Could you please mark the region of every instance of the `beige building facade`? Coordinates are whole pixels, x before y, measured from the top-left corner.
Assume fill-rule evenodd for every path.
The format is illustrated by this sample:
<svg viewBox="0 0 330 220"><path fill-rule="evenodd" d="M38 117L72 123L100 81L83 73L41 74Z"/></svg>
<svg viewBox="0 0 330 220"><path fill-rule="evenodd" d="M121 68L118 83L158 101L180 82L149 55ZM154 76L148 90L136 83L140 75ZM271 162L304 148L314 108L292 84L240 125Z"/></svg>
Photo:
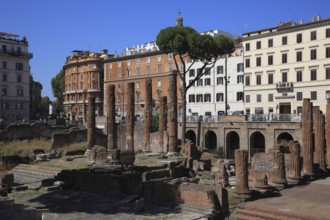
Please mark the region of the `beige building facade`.
<svg viewBox="0 0 330 220"><path fill-rule="evenodd" d="M245 102L244 111L248 114L298 114L302 112L302 102L304 98L309 98L313 102L314 108L318 108L325 112L328 93L330 96L330 19L322 19L318 16L311 21L313 22L305 23L301 20L299 24L291 22L285 23L280 22L278 26L261 30L245 33L243 34L244 58L244 86Z"/></svg>
<svg viewBox="0 0 330 220"><path fill-rule="evenodd" d="M25 37L19 40L19 35L0 32L0 87L1 91L0 96L0 116L9 123L24 119L27 120L30 118L30 96L29 92L30 74L30 66L29 62L33 55L28 51L29 46Z"/></svg>

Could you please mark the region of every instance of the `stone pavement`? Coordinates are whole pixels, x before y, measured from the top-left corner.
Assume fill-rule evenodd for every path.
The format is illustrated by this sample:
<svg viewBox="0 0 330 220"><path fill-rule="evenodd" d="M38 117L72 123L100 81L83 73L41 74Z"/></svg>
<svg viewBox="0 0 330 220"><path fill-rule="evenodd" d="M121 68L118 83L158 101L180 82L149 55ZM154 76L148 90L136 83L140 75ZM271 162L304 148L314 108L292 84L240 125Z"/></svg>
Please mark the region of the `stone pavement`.
<svg viewBox="0 0 330 220"><path fill-rule="evenodd" d="M210 213L209 211L192 208L185 206L167 206L148 203L139 198L135 201L130 201L138 197L117 192L109 192L105 194L94 193L70 190L62 190L47 192L28 190L30 191L17 192L9 197L14 197L16 202L37 208L48 208L49 212L44 215L45 219L59 219L63 220L76 219L93 219L101 220L105 219L124 220L136 220L141 219L145 220L158 219L181 219L185 220L198 219L208 219L203 217Z"/></svg>
<svg viewBox="0 0 330 220"><path fill-rule="evenodd" d="M261 199L254 201L245 203L246 206L253 206L262 207L268 209L273 209L288 212L300 213L304 215L316 217L314 218L319 219L329 219L330 213L330 177L320 180L314 181L308 184L300 186L296 186L280 191L281 196L277 197Z"/></svg>

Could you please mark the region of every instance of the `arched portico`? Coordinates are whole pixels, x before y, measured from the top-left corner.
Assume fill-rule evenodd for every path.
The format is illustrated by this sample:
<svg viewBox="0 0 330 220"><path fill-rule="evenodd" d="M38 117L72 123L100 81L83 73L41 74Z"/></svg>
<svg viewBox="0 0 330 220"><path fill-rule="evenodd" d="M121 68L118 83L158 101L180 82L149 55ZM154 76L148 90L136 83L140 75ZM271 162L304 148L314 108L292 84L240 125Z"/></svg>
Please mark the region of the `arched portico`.
<svg viewBox="0 0 330 220"><path fill-rule="evenodd" d="M233 131L231 131L227 134L226 139L226 158L229 159L234 159L234 154L235 150L240 148L240 138L237 132Z"/></svg>
<svg viewBox="0 0 330 220"><path fill-rule="evenodd" d="M250 145L249 143L250 149L250 157L251 157L256 153L264 153L265 151L265 138L263 134L261 132L257 131L253 133L252 133L250 137Z"/></svg>
<svg viewBox="0 0 330 220"><path fill-rule="evenodd" d="M210 149L216 149L217 147L217 137L215 132L213 131L207 131L205 135L205 148Z"/></svg>

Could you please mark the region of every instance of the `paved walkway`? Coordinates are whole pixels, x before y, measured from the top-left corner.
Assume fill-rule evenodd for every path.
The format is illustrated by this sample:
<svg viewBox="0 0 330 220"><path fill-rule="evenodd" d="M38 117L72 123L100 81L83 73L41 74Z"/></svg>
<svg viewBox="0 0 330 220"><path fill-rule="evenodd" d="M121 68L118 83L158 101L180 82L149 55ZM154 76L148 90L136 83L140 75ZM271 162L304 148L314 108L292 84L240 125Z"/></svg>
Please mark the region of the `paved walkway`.
<svg viewBox="0 0 330 220"><path fill-rule="evenodd" d="M278 210L291 212L300 213L318 218L330 219L330 178L325 178L327 179L318 180L306 185L292 187L281 191L281 196L277 197L261 199L254 201L246 203L246 205L250 205L263 207L271 209L276 209Z"/></svg>

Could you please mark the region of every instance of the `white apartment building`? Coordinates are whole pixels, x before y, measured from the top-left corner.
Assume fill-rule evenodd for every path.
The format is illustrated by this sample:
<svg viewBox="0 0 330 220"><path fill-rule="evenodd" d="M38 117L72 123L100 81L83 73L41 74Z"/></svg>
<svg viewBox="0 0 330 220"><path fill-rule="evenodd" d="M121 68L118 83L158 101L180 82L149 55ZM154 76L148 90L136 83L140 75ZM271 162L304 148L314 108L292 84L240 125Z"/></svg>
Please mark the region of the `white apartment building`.
<svg viewBox="0 0 330 220"><path fill-rule="evenodd" d="M190 87L187 92L187 116L208 115L217 115L225 113L225 72L225 59L219 59L212 69L211 67L208 72L197 81L195 82L194 86ZM231 114L234 112L239 112L244 110L243 105L244 98L243 87L243 56L239 54L241 49L238 49L231 57L227 58L227 109L227 113ZM191 68L187 78L187 83L192 80L203 65L201 62L196 62Z"/></svg>
<svg viewBox="0 0 330 220"><path fill-rule="evenodd" d="M29 119L30 115L29 116L30 100L29 93L30 71L29 61L33 56L28 50L28 43L25 37L20 40L18 35L0 32L0 87L1 91L0 96L0 116L2 116L9 122L24 119Z"/></svg>
<svg viewBox="0 0 330 220"><path fill-rule="evenodd" d="M285 23L280 22L278 26L246 33L243 34L244 60L245 66L244 70L245 84L244 88L245 98L244 112L248 114L267 114L271 113L290 114L298 114L302 112L302 102L304 98L309 98L313 103L314 108L318 108L325 112L326 106L326 94L330 92L330 19L322 19L318 15L317 18L313 18L311 22L305 24L302 20L299 24L291 22Z"/></svg>

